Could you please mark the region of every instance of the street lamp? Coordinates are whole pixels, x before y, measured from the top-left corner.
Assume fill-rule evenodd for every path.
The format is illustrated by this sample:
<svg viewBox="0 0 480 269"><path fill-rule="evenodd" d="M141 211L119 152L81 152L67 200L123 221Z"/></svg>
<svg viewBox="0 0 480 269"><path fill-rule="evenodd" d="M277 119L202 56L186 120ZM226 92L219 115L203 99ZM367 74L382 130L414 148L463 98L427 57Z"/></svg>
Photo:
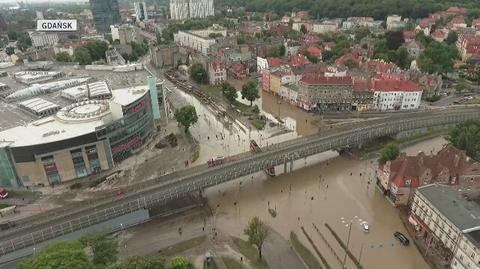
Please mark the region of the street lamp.
<svg viewBox="0 0 480 269"><path fill-rule="evenodd" d="M346 246L345 253L343 261L343 268L346 268L346 261L348 252L349 242L350 244L351 231L352 225L354 221L359 221L357 222L362 223L362 219L359 219L358 216L354 216L354 218L347 220L343 217L341 217L341 221L347 228L348 226L348 234Z"/></svg>

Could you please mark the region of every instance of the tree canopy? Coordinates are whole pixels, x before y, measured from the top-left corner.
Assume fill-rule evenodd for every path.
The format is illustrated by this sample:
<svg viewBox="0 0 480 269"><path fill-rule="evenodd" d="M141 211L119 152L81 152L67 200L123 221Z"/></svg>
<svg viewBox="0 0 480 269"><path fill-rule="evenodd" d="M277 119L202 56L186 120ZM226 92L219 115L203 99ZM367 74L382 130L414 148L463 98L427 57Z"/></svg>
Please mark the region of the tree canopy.
<svg viewBox="0 0 480 269"><path fill-rule="evenodd" d="M444 44L434 41L427 42L427 46L421 54L419 60L419 66L422 71L430 73L439 73L443 74L453 71L454 59L458 57L458 51L455 44L449 45Z"/></svg>
<svg viewBox="0 0 480 269"><path fill-rule="evenodd" d="M446 9L450 6L464 6L473 9L478 9L480 4L476 1L466 0L358 0L354 1L348 0L324 0L320 1L308 0L218 0L215 6L224 7L245 7L247 11L266 12L274 12L278 14L283 14L288 13L295 9L298 10L308 10L311 15L316 18L320 18L327 17L331 18L338 17L361 16L370 16L383 21L388 15L397 14L407 18L421 18L426 17L433 12Z"/></svg>
<svg viewBox="0 0 480 269"><path fill-rule="evenodd" d="M83 237L80 241L85 247L90 247L92 251L93 255L93 259L92 260L95 265L105 265L110 264L116 262L118 253L118 244L116 240L104 234L94 234Z"/></svg>
<svg viewBox="0 0 480 269"><path fill-rule="evenodd" d="M237 91L230 83L226 82L224 82L223 84L222 82L221 88L223 96L231 103L235 101L238 96Z"/></svg>
<svg viewBox="0 0 480 269"><path fill-rule="evenodd" d="M248 242L251 244L256 246L258 250L260 260L262 257L262 247L265 240L268 234L268 229L266 225L258 218L260 217L255 216L249 221L247 226L244 230L244 234L248 236Z"/></svg>
<svg viewBox="0 0 480 269"><path fill-rule="evenodd" d="M19 269L53 269L51 268L60 269L93 269L93 266L89 260L83 248L83 245L78 241L61 241L46 246L33 257L20 262L17 267Z"/></svg>
<svg viewBox="0 0 480 269"><path fill-rule="evenodd" d="M198 121L198 115L197 115L195 107L191 105L187 105L176 111L175 116L175 117L178 122L179 123L184 126L185 132L189 131L187 130Z"/></svg>
<svg viewBox="0 0 480 269"><path fill-rule="evenodd" d="M192 268L190 261L186 258L181 256L176 256L172 258L170 262L170 268L173 269L187 269Z"/></svg>
<svg viewBox="0 0 480 269"><path fill-rule="evenodd" d="M382 150L380 154L379 160L379 164L383 165L384 164L388 161L390 161L395 160L398 156L400 152L399 147L396 143L390 143L386 145L385 145Z"/></svg>
<svg viewBox="0 0 480 269"><path fill-rule="evenodd" d="M252 102L256 99L259 98L257 83L255 80L250 80L243 84L241 92L242 96L242 98L247 100L250 101L250 106L252 106Z"/></svg>
<svg viewBox="0 0 480 269"><path fill-rule="evenodd" d="M450 131L447 140L451 142L454 146L461 150L465 150L467 155L468 156L480 162L480 120L476 119L477 120L469 120L463 123L458 125Z"/></svg>
<svg viewBox="0 0 480 269"><path fill-rule="evenodd" d="M195 81L198 83L206 83L208 80L207 73L205 69L202 64L198 63L194 63L190 68L190 77Z"/></svg>
<svg viewBox="0 0 480 269"><path fill-rule="evenodd" d="M73 60L71 56L66 52L61 52L56 55L55 56L55 60L59 62L72 62Z"/></svg>

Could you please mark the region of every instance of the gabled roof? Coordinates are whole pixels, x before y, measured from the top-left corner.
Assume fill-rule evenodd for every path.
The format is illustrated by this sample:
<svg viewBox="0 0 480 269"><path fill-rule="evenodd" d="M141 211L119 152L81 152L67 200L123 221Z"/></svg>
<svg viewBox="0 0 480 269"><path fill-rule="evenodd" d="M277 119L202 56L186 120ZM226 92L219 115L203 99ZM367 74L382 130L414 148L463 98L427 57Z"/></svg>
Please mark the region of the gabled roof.
<svg viewBox="0 0 480 269"><path fill-rule="evenodd" d="M305 65L310 64L310 62L305 55L298 54L291 57L290 56L289 63L290 65L295 67L296 66L301 66Z"/></svg>
<svg viewBox="0 0 480 269"><path fill-rule="evenodd" d="M352 79L350 76L340 77L335 77L315 76L303 76L301 80L303 83L313 85L352 85Z"/></svg>
<svg viewBox="0 0 480 269"><path fill-rule="evenodd" d="M449 7L447 10L448 13L457 14L467 14L468 12L469 11L465 8L462 8L454 6L453 7Z"/></svg>
<svg viewBox="0 0 480 269"><path fill-rule="evenodd" d="M322 54L322 50L318 48L315 46L309 46L306 50L311 56L316 57L320 57Z"/></svg>
<svg viewBox="0 0 480 269"><path fill-rule="evenodd" d="M388 78L382 79L374 78L376 79L372 79L371 85L373 90L382 92L397 91L410 92L421 91L419 88L418 84L412 81L406 80L386 79Z"/></svg>

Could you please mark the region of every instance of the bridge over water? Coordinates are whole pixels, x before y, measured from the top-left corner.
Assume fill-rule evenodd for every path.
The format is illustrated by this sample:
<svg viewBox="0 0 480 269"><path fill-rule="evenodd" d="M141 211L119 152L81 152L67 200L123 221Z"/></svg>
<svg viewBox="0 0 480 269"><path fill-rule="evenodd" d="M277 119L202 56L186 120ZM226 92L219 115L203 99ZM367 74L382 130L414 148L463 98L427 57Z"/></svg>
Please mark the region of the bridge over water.
<svg viewBox="0 0 480 269"><path fill-rule="evenodd" d="M207 188L281 164L330 150L338 150L358 146L379 137L389 136L408 131L440 126L446 126L463 122L468 119L480 119L480 106L460 106L429 111L397 115L375 120L361 122L337 128L327 130L315 135L299 138L262 149L262 153L256 154L245 153L231 157L232 161L218 166L209 168L205 165L191 168L150 180L131 185L125 188L125 194L121 196L112 198L111 193L105 192L105 198L86 202L82 206L78 206L56 210L21 220L13 228L0 232L0 263L6 262L19 257L15 254L49 240L74 233L100 223L139 211L163 204L193 192L201 191ZM112 227L111 232L119 228Z"/></svg>

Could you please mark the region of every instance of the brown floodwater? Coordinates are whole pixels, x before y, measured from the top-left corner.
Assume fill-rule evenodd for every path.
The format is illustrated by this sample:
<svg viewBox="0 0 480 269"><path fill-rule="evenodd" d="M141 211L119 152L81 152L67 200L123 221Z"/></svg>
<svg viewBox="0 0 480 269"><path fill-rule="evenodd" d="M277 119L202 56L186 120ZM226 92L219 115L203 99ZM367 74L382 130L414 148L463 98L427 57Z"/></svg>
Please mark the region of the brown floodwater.
<svg viewBox="0 0 480 269"><path fill-rule="evenodd" d="M348 223L352 221L350 244L349 248L357 258L362 250L361 263L365 268L414 269L430 268L414 245L406 247L399 245L393 234L396 230L408 235L398 215L397 210L377 191L374 181L376 160L358 161L339 156L334 152L327 152L322 154L326 160L319 164L269 179L258 180L265 177L263 172L236 180L207 190L210 205L214 210L214 221L217 228L229 234L240 235L248 220L254 216L258 216L288 240L290 231L294 231L308 248L312 248L301 232L301 225L305 228L332 268L341 268L341 264L337 261L313 228L313 222L332 246L342 260L344 253L329 231L325 228L324 223L328 223L346 243L348 235ZM415 154L421 151L427 152L438 151L445 142L444 138L435 138L404 149L410 154ZM360 225L361 221L368 221L371 232L365 233ZM277 214L275 218L270 215L268 208L276 210ZM347 268L355 268L352 262L347 258Z"/></svg>

